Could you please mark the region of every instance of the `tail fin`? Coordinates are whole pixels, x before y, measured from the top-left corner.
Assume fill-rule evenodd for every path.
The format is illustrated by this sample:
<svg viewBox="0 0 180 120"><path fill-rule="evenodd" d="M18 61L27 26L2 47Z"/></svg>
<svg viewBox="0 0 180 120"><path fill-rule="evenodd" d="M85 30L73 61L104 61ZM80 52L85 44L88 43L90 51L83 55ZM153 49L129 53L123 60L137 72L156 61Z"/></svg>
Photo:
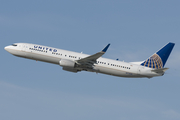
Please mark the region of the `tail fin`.
<svg viewBox="0 0 180 120"><path fill-rule="evenodd" d="M159 69L164 68L164 67L169 56L175 44L176 43L168 43L168 44L164 46L164 47L154 54L148 59L141 64L143 66L145 66L151 68Z"/></svg>

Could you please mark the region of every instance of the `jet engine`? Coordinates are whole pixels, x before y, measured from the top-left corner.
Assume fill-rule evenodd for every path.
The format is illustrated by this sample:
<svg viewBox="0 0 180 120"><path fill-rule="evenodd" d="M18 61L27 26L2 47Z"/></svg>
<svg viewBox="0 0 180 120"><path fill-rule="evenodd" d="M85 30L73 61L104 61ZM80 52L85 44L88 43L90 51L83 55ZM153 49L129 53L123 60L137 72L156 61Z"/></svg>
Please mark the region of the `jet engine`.
<svg viewBox="0 0 180 120"><path fill-rule="evenodd" d="M62 59L59 61L59 65L63 67L63 70L76 73L79 71L81 70L75 69L76 63L73 61L65 59Z"/></svg>
<svg viewBox="0 0 180 120"><path fill-rule="evenodd" d="M62 59L59 61L59 65L63 67L65 67L74 68L76 63L73 61L66 59Z"/></svg>

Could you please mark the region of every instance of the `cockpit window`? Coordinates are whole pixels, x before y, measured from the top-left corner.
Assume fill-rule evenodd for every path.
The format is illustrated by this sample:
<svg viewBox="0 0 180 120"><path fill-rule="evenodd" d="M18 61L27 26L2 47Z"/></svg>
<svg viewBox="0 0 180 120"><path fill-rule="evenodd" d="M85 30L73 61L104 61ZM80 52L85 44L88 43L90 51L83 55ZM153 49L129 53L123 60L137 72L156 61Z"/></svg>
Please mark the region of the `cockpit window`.
<svg viewBox="0 0 180 120"><path fill-rule="evenodd" d="M17 46L17 44L12 44L12 46Z"/></svg>

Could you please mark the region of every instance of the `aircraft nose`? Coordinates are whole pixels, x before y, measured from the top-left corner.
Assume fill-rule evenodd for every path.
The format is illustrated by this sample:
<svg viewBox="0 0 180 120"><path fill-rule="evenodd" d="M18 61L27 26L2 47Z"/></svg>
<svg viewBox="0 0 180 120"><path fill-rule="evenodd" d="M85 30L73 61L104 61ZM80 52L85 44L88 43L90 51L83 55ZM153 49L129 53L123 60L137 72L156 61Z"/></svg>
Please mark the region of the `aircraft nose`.
<svg viewBox="0 0 180 120"><path fill-rule="evenodd" d="M10 46L8 46L4 47L5 50L9 52L9 50Z"/></svg>
<svg viewBox="0 0 180 120"><path fill-rule="evenodd" d="M5 50L7 51L8 50L8 46L4 47Z"/></svg>

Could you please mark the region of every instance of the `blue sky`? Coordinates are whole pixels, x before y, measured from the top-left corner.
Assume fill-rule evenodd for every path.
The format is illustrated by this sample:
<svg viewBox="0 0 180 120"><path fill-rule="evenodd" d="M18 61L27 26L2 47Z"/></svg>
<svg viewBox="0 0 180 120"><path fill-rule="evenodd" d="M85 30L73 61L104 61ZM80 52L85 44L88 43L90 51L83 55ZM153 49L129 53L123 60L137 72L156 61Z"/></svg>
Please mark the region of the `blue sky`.
<svg viewBox="0 0 180 120"><path fill-rule="evenodd" d="M104 0L95 0L88 1L78 0L74 1L56 0L52 1L36 0L27 1L21 0L12 1L6 0L2 0L0 6L0 54L2 55L0 64L1 68L0 83L0 120L38 120L40 119L47 120L51 119L56 120L62 119L67 120L83 120L102 119L107 120L111 119L116 120L173 120L180 120L180 98L179 94L180 88L179 86L180 82L180 63L179 65L180 57L180 17L179 13L180 9L178 0L168 1L170 0L154 0L148 1L138 0L134 1ZM103 57L122 60L129 62L134 61L141 61L146 59L170 41L176 44L169 59L166 64L166 67L170 68L164 76L150 79L144 78L123 78L87 72L81 72L76 74L64 71L60 66L16 57L5 51L4 47L16 42L34 43L89 54L93 54L103 49L109 42L111 45L107 52Z"/></svg>

